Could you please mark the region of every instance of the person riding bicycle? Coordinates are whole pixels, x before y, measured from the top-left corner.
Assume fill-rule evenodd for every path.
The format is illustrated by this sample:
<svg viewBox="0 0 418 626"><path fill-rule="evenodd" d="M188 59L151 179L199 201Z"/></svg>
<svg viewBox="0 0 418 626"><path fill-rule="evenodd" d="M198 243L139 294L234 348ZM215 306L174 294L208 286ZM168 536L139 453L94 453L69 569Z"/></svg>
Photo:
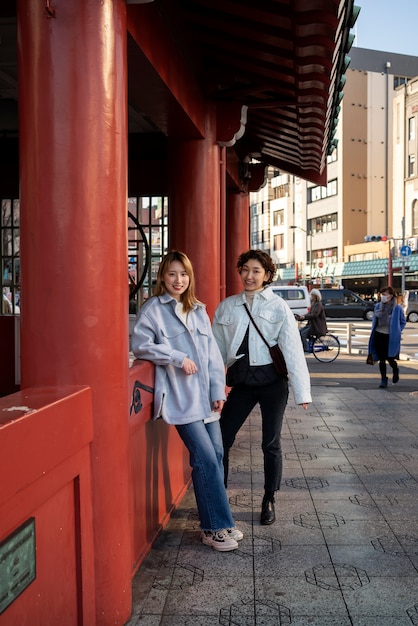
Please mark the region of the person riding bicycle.
<svg viewBox="0 0 418 626"><path fill-rule="evenodd" d="M308 320L308 323L300 329L300 333L303 346L305 352L309 352L309 338L313 336L320 336L324 335L328 332L324 308L321 301L322 297L320 291L317 289L312 289L310 293L311 303L310 312L304 315L298 316L300 315L295 316L298 321Z"/></svg>

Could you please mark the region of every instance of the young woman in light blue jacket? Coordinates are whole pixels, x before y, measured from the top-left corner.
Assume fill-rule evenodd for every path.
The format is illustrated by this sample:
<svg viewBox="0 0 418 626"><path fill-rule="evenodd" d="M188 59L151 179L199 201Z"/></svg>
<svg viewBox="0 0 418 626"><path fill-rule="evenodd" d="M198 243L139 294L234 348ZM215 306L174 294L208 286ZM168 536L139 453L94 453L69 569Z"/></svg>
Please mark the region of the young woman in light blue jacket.
<svg viewBox="0 0 418 626"><path fill-rule="evenodd" d="M198 301L195 295L195 285L193 269L190 261L184 253L174 250L165 256L159 268L154 296L145 302L138 314L132 337L132 350L138 358L151 361L155 367L154 418L162 417L167 423L174 425L189 451L193 483L202 530L201 541L219 551L235 550L243 535L234 524L223 480L223 447L219 419L225 399L225 370L220 352L211 330L211 324L204 305Z"/></svg>

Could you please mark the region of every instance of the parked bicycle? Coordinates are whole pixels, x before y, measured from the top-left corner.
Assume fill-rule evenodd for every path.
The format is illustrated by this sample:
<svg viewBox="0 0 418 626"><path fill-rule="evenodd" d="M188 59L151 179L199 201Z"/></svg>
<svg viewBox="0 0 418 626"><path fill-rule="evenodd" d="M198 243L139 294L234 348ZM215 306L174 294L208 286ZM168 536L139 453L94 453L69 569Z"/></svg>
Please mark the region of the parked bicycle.
<svg viewBox="0 0 418 626"><path fill-rule="evenodd" d="M326 333L325 335L319 336L310 336L308 342L308 352L313 354L316 359L321 362L328 363L334 361L338 356L340 352L340 343L338 337L330 333Z"/></svg>

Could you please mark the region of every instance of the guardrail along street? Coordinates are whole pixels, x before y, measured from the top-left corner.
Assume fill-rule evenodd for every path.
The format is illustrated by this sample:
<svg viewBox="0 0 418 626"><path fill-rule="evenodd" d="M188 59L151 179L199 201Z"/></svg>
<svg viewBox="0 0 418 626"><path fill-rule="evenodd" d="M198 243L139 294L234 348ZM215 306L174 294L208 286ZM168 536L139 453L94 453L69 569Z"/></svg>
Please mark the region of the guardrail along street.
<svg viewBox="0 0 418 626"><path fill-rule="evenodd" d="M371 322L361 321L336 322L327 317L327 322L328 332L337 336L340 342L341 348L341 354L367 354L368 350L368 345L371 329ZM418 359L418 326L408 322L402 334L401 351L401 359ZM303 326L303 321L299 326Z"/></svg>

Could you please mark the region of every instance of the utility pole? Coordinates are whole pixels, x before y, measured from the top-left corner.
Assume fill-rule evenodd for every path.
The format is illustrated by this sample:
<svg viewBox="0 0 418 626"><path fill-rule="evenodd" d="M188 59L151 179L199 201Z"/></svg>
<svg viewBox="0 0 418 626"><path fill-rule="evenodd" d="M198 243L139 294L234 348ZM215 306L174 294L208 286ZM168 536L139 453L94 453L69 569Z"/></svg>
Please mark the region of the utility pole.
<svg viewBox="0 0 418 626"><path fill-rule="evenodd" d="M312 284L312 278L312 231L311 229L309 233L307 230L300 226L294 225L290 225L290 229L294 230L297 229L305 233L306 240L306 244L309 236L309 256L310 280ZM305 282L307 285L307 281L305 276Z"/></svg>
<svg viewBox="0 0 418 626"><path fill-rule="evenodd" d="M404 255L402 255L402 271L401 286L401 290L402 298L405 291L405 263L406 259ZM401 220L402 230L402 248L405 244L405 219L403 216Z"/></svg>

